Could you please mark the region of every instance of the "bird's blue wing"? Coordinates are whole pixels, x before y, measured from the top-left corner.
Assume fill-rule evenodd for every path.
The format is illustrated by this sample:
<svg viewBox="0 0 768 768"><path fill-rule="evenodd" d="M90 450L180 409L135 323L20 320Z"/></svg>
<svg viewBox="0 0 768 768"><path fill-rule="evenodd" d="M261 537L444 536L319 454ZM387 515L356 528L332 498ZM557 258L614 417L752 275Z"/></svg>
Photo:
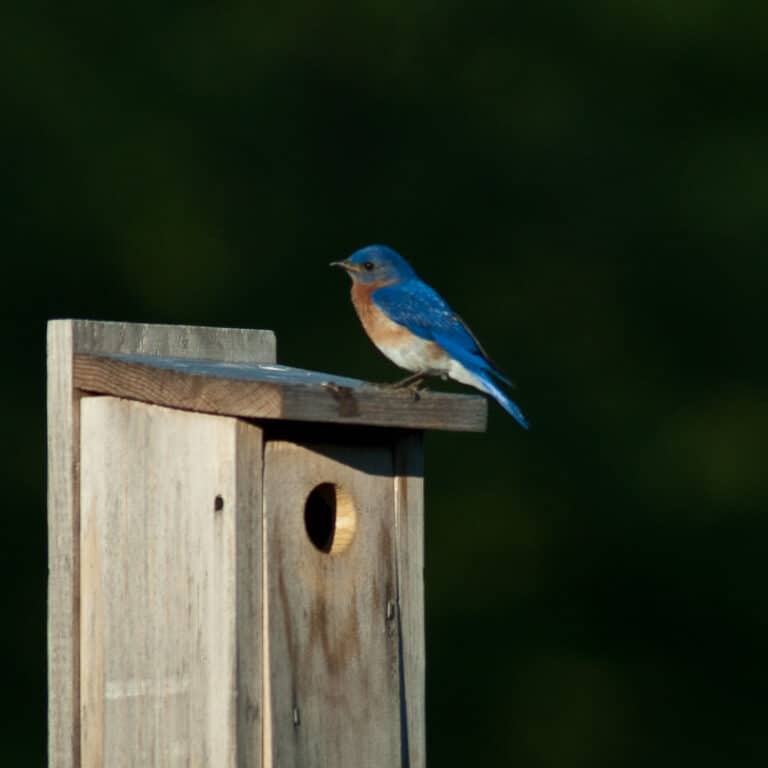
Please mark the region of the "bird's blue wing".
<svg viewBox="0 0 768 768"><path fill-rule="evenodd" d="M469 370L482 370L491 373L506 384L511 383L492 362L468 327L437 292L419 279L410 279L396 285L385 286L374 291L371 296L373 303L395 322L406 327L417 336L437 343Z"/></svg>

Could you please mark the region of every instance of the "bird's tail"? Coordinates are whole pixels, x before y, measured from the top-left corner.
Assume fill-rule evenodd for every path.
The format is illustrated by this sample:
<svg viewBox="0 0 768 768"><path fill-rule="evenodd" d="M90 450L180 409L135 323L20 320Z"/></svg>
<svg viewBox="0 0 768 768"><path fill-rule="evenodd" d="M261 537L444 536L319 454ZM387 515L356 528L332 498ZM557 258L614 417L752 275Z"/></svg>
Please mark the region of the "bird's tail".
<svg viewBox="0 0 768 768"><path fill-rule="evenodd" d="M494 398L499 404L506 411L525 429L529 429L529 423L519 407L487 374L482 376L477 376L478 382L478 387Z"/></svg>
<svg viewBox="0 0 768 768"><path fill-rule="evenodd" d="M496 370L482 354L482 350L477 346L481 355L444 335L437 334L434 339L448 354L458 366L451 368L449 375L456 380L477 388L490 395L525 429L529 428L528 422L518 405L505 393L491 375L495 375L507 382L505 377Z"/></svg>

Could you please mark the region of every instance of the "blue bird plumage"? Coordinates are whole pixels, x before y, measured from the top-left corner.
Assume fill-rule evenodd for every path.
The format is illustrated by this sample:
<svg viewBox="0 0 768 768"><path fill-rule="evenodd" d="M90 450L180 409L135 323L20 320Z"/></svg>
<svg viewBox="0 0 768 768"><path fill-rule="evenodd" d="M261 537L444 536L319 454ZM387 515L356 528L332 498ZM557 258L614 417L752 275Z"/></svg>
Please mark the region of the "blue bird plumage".
<svg viewBox="0 0 768 768"><path fill-rule="evenodd" d="M374 245L357 250L347 260L332 263L345 269L353 280L352 299L362 323L375 345L397 365L417 374L447 376L474 387L490 395L526 430L529 425L521 410L502 389L499 382L509 384L509 380L498 370L468 327L437 292L421 280L405 259L388 246Z"/></svg>

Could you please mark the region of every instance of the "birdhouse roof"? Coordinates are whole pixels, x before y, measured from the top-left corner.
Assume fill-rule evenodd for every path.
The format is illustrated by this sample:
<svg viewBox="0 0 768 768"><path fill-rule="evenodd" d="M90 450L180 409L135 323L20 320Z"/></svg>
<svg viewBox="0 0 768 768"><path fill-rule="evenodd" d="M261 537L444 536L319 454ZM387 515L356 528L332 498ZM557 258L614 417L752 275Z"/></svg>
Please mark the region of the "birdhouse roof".
<svg viewBox="0 0 768 768"><path fill-rule="evenodd" d="M247 418L310 422L324 422L387 427L465 431L484 431L487 419L487 402L482 396L426 391L414 392L407 389L394 389L348 377L290 367L271 362L251 363L137 354L75 353L73 361L74 387L86 392L111 395L175 408Z"/></svg>

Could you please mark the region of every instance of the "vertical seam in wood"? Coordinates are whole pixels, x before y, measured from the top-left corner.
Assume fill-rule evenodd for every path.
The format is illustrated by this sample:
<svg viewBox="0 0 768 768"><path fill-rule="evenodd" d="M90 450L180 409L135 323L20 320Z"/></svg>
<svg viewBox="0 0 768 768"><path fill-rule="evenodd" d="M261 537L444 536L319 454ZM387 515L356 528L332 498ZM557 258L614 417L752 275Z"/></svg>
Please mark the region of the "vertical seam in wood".
<svg viewBox="0 0 768 768"><path fill-rule="evenodd" d="M262 640L263 608L262 604L263 590L261 585L263 548L262 543L262 506L264 435L260 428L247 422L238 420L236 453L238 525L236 529L238 557L243 559L238 564L237 604L238 670L238 694L240 698L237 725L237 742L239 750L236 763L241 768L261 768L263 756L263 651ZM258 432L258 451L252 450Z"/></svg>
<svg viewBox="0 0 768 768"><path fill-rule="evenodd" d="M268 442L265 435L261 442L262 457L261 466L261 531L262 535L261 546L261 558L262 588L261 601L262 671L262 701L261 705L262 717L262 768L273 768L272 733L271 674L269 632L269 619L268 544L267 503L265 489L265 479Z"/></svg>
<svg viewBox="0 0 768 768"><path fill-rule="evenodd" d="M402 453L402 445L398 442L393 445L392 452L392 464L394 471L394 511L395 533L394 541L395 559L396 624L397 632L398 662L398 685L401 741L400 745L401 755L401 768L410 768L410 755L407 695L401 613L401 568L402 546L401 540L402 526L402 474L404 462L401 461Z"/></svg>
<svg viewBox="0 0 768 768"><path fill-rule="evenodd" d="M404 719L403 733L403 756L402 765L414 768L425 768L424 682L425 664L424 654L423 547L423 478L422 445L420 433L411 433L396 442L393 447L395 459L394 466L398 610L397 615L398 645L401 668L401 715Z"/></svg>
<svg viewBox="0 0 768 768"><path fill-rule="evenodd" d="M80 482L81 426L80 409L82 396L80 390L72 390L73 409L72 430L73 436L72 459L72 507L72 571L75 576L73 580L72 611L73 637L73 735L73 757L76 768L81 766L82 733L81 722L81 707L82 703L81 688L81 550L80 544L81 530L81 491ZM72 356L68 363L72 366Z"/></svg>
<svg viewBox="0 0 768 768"><path fill-rule="evenodd" d="M243 450L243 442L241 424L236 421L232 432L233 446L233 478L235 555L234 574L235 581L234 594L234 608L235 612L234 627L234 664L232 686L236 694L234 712L234 767L238 768L243 764L248 751L243 742L245 737L244 724L248 710L248 690L244 675L242 655L246 652L241 630L243 593L246 586L242 577L242 569L245 556L243 552L243 529L248 528L244 524L243 506L244 502L241 483L241 454ZM216 504L219 497L215 497L214 510L222 511Z"/></svg>

